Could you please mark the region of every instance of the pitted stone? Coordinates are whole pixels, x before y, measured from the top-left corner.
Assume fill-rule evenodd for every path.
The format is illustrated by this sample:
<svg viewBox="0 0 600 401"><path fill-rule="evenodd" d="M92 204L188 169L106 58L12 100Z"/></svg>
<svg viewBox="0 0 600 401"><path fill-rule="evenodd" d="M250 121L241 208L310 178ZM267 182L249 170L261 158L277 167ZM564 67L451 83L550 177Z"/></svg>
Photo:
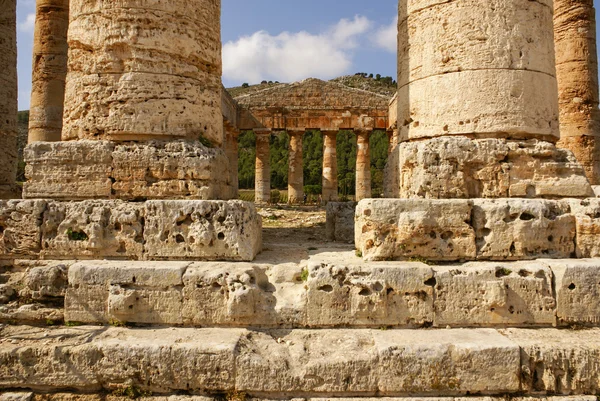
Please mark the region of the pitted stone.
<svg viewBox="0 0 600 401"><path fill-rule="evenodd" d="M326 208L326 231L327 239L331 241L354 243L354 221L355 211L357 203L353 202L328 202Z"/></svg>
<svg viewBox="0 0 600 401"><path fill-rule="evenodd" d="M578 258L591 258L600 256L600 243L598 240L600 233L600 199L569 199L568 203L571 209L571 213L575 216L576 222L576 246L575 253Z"/></svg>
<svg viewBox="0 0 600 401"><path fill-rule="evenodd" d="M8 200L4 201L0 200L0 259L31 258L37 256L41 248L41 227L43 220L43 215L48 203L42 200Z"/></svg>

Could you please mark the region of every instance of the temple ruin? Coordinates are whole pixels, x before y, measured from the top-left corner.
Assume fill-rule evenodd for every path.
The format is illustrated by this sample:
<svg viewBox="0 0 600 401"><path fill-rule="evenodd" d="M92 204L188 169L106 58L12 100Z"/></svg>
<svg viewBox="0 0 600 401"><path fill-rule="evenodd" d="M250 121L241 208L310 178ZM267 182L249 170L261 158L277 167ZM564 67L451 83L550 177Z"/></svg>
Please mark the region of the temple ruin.
<svg viewBox="0 0 600 401"><path fill-rule="evenodd" d="M0 0L0 196L0 281L0 401L142 401L348 400L597 401L600 389L600 201L597 195L598 78L593 3L587 0L400 0L398 10L398 90L393 99L315 79L276 85L245 96L231 97L221 86L220 0L69 0L37 0L31 116L22 198L16 194L16 0ZM294 243L287 228L265 230L261 216L267 209L238 199L238 135L246 129L256 133L256 204L270 201L269 136L283 130L290 134L289 194L292 204L303 197L302 136L307 129L323 133L323 200L328 203L327 235L339 242L305 236ZM357 204L337 202L336 137L339 130L354 130L357 138ZM375 130L387 131L390 144L383 199L371 199L369 135Z"/></svg>

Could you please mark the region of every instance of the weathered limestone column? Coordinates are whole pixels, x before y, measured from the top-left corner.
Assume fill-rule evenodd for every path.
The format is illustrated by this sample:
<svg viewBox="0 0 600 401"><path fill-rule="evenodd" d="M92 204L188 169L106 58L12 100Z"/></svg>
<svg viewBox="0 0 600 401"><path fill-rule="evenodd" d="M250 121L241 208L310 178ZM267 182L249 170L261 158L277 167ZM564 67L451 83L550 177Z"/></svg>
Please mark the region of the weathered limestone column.
<svg viewBox="0 0 600 401"><path fill-rule="evenodd" d="M69 56L62 140L86 139L118 141L160 139L184 139L195 140L202 137L218 147L223 144L223 125L221 109L221 79L220 0L178 0L145 3L135 0L92 2L85 0L71 0L68 40Z"/></svg>
<svg viewBox="0 0 600 401"><path fill-rule="evenodd" d="M288 203L292 204L303 202L304 198L303 185L303 139L304 131L288 131L290 141L289 150L288 188Z"/></svg>
<svg viewBox="0 0 600 401"><path fill-rule="evenodd" d="M552 1L492 0L457 0L450 2L435 2L424 8L422 0L404 0L399 2L398 105L398 127L400 144L397 148L398 156L389 158L399 163L399 196L403 198L468 198L589 196L592 192L580 166L571 152L556 148L555 144L559 138L558 107L558 93L554 52Z"/></svg>
<svg viewBox="0 0 600 401"><path fill-rule="evenodd" d="M356 193L355 197L357 202L363 199L369 198L372 196L371 187L371 168L370 145L369 141L371 133L370 131L356 131L357 139L356 173Z"/></svg>
<svg viewBox="0 0 600 401"><path fill-rule="evenodd" d="M225 152L229 163L231 192L231 198L236 199L239 195L238 157L239 150L238 139L240 132L236 127L232 127L229 123L225 122L224 126L225 136Z"/></svg>
<svg viewBox="0 0 600 401"><path fill-rule="evenodd" d="M322 192L322 202L326 204L331 201L338 201L338 189L337 166L337 150L336 145L337 131L322 131L324 141L323 154L323 169Z"/></svg>
<svg viewBox="0 0 600 401"><path fill-rule="evenodd" d="M256 155L255 178L255 203L260 204L265 204L270 202L270 142L271 130L255 130L256 144Z"/></svg>
<svg viewBox="0 0 600 401"><path fill-rule="evenodd" d="M28 138L29 143L41 141L53 142L61 139L65 84L67 69L67 35L69 19L69 0L36 0L36 16L34 38L32 76L32 86Z"/></svg>
<svg viewBox="0 0 600 401"><path fill-rule="evenodd" d="M0 3L0 198L8 198L14 196L16 176L17 150L17 53L16 30L16 0L5 0Z"/></svg>
<svg viewBox="0 0 600 401"><path fill-rule="evenodd" d="M560 114L560 129L561 139L558 146L571 150L582 164L590 181L594 185L600 184L600 123L598 70L595 11L592 0L554 0L554 27Z"/></svg>

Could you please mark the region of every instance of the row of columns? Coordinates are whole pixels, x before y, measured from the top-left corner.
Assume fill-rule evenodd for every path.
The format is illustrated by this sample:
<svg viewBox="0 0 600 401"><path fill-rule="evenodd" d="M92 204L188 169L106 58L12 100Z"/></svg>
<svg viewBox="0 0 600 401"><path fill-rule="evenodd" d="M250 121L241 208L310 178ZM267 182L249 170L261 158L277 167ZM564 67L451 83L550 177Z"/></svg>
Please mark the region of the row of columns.
<svg viewBox="0 0 600 401"><path fill-rule="evenodd" d="M305 131L288 131L289 139L288 190L288 203L293 204L302 203L304 198L303 159L303 138ZM262 204L270 202L270 143L271 129L254 130L256 138L255 202ZM324 147L323 152L322 201L325 203L338 200L337 158L336 142L337 138L337 131L322 131ZM371 162L369 142L371 131L357 131L356 182L356 201L371 197Z"/></svg>

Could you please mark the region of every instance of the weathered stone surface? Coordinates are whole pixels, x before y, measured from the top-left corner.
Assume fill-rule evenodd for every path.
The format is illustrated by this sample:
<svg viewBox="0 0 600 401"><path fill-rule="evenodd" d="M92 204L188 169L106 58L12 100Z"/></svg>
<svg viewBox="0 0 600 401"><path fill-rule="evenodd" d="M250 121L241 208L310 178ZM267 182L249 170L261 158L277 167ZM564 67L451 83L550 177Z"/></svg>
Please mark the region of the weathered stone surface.
<svg viewBox="0 0 600 401"><path fill-rule="evenodd" d="M152 259L164 259L177 260L193 258L200 258L204 260L226 260L251 261L260 252L262 245L262 222L253 204L239 201L147 201L145 208L145 218L144 243L146 257Z"/></svg>
<svg viewBox="0 0 600 401"><path fill-rule="evenodd" d="M41 232L40 227L42 223L43 214L47 206L46 201L40 200L14 200L0 201L0 259L13 259L21 257L34 257L39 253L41 245Z"/></svg>
<svg viewBox="0 0 600 401"><path fill-rule="evenodd" d="M475 231L470 224L472 209L472 202L465 200L437 200L383 199L367 199L359 202L356 210L355 245L366 261L416 257L434 260L443 260L450 261L464 259L472 259L476 258Z"/></svg>
<svg viewBox="0 0 600 401"><path fill-rule="evenodd" d="M543 200L508 199L474 199L471 223L475 231L477 248L477 258L483 260L516 260L531 259L543 257L554 258L570 258L574 251L575 237L575 218L570 212L569 206L566 202Z"/></svg>
<svg viewBox="0 0 600 401"><path fill-rule="evenodd" d="M65 82L67 71L67 34L69 19L69 0L43 0L36 2L36 15L34 36L32 89L30 106L28 142L44 141L60 141L61 137Z"/></svg>
<svg viewBox="0 0 600 401"><path fill-rule="evenodd" d="M42 234L42 257L49 259L71 259L75 257L82 259L114 258L141 259L144 248L144 219L145 211L143 203L128 203L120 201L97 201L90 200L79 202L49 202L44 215L44 221L41 228Z"/></svg>
<svg viewBox="0 0 600 401"><path fill-rule="evenodd" d="M494 135L500 138L546 137L550 140L558 139L558 105L553 53L552 8L539 2L528 2L497 0L485 4L476 0L464 0L449 2L412 0L399 5L398 107L398 122L401 140L465 134L479 136ZM490 14L488 6L495 11ZM473 15L478 15L476 24ZM431 101L441 98L445 101ZM487 27L484 31L481 24Z"/></svg>
<svg viewBox="0 0 600 401"><path fill-rule="evenodd" d="M585 259L583 260L549 260L545 262L553 269L555 277L555 288L557 303L557 315L559 324L597 325L600 321L600 260L596 259Z"/></svg>
<svg viewBox="0 0 600 401"><path fill-rule="evenodd" d="M58 261L33 261L29 264L33 265L26 275L25 283L26 288L21 291L21 295L25 294L29 296L34 300L41 300L64 297L68 283L68 271L73 261L68 261L64 262Z"/></svg>
<svg viewBox="0 0 600 401"><path fill-rule="evenodd" d="M533 140L525 141L509 141L501 139L470 139L466 137L456 136L400 144L393 152L399 155L390 158L390 163L399 162L398 180L399 190L388 188L387 193L397 193L399 198L496 198L519 197L524 198L593 197L594 193L586 177L583 169L570 151L556 148L551 142ZM391 179L387 185L395 185L395 180ZM395 171L393 165L387 169Z"/></svg>
<svg viewBox="0 0 600 401"><path fill-rule="evenodd" d="M208 392L233 390L235 377L235 349L244 330L234 329L131 329L81 326L83 327L42 330L23 327L3 327L0 332L2 339L9 340L0 344L0 388L29 388L37 390L55 389L69 389L91 391L116 389L124 385L158 393L167 393L180 390Z"/></svg>
<svg viewBox="0 0 600 401"><path fill-rule="evenodd" d="M228 199L232 194L232 185L230 181L229 162L223 150L215 148L208 148L198 143L179 141L173 142L154 142L141 144L133 143L116 145L112 157L112 170L111 177L114 182L112 186L112 196L121 199L131 200L136 199L201 199L205 200Z"/></svg>
<svg viewBox="0 0 600 401"><path fill-rule="evenodd" d="M337 131L322 131L323 139L323 166L322 189L322 203L327 204L330 202L337 202L338 198L338 185L337 152L336 145Z"/></svg>
<svg viewBox="0 0 600 401"><path fill-rule="evenodd" d="M372 132L360 130L356 132L357 142L356 167L356 186L355 184L356 192L355 198L357 202L363 199L371 198L372 194L371 183L371 163L370 146L369 139Z"/></svg>
<svg viewBox="0 0 600 401"><path fill-rule="evenodd" d="M270 194L271 190L270 183L270 144L271 130L265 131L255 130L256 142L256 152L255 175L255 202L258 204L266 204L270 202Z"/></svg>
<svg viewBox="0 0 600 401"><path fill-rule="evenodd" d="M28 180L23 187L23 197L28 198L45 198L74 200L96 198L102 198L106 199L111 197L112 152L114 151L114 144L106 141L77 141L75 142L40 142L29 144L24 150L24 159L27 164L25 172Z"/></svg>
<svg viewBox="0 0 600 401"><path fill-rule="evenodd" d="M221 111L221 81L220 1L210 0L191 3L185 1L173 2L155 1L148 5L141 0L130 0L103 4L81 0L71 0L69 35L69 71L66 82L63 140L83 139L142 140L153 138L174 138L197 139L202 136L216 145L223 144L223 123ZM127 29L136 25L136 30Z"/></svg>
<svg viewBox="0 0 600 401"><path fill-rule="evenodd" d="M334 326L357 327L391 326L414 327L430 325L433 320L433 269L421 263L408 263L401 264L388 262L375 264L351 263L321 263L316 259L308 263L308 296L307 309L308 325L313 327Z"/></svg>
<svg viewBox="0 0 600 401"><path fill-rule="evenodd" d="M31 401L34 395L33 393L29 392L7 392L5 393L0 393L0 401Z"/></svg>
<svg viewBox="0 0 600 401"><path fill-rule="evenodd" d="M303 141L304 131L288 131L289 136L288 185L288 203L292 204L301 203L303 202L304 194L303 145Z"/></svg>
<svg viewBox="0 0 600 401"><path fill-rule="evenodd" d="M589 330L573 331L550 329L531 330L519 329L507 329L501 331L507 338L515 342L521 349L521 381L522 391L529 393L574 395L579 394L596 394L600 386L600 330L596 329Z"/></svg>
<svg viewBox="0 0 600 401"><path fill-rule="evenodd" d="M435 314L434 325L444 327L448 325L456 327L481 326L502 326L553 325L556 320L556 303L553 292L553 273L544 263L534 262L501 263L485 262L472 262L463 265L451 266L435 266Z"/></svg>
<svg viewBox="0 0 600 401"><path fill-rule="evenodd" d="M598 241L600 233L600 199L583 199L585 200L569 199L568 203L571 209L571 213L575 216L576 222L576 247L575 251L577 258L600 257L600 241Z"/></svg>
<svg viewBox="0 0 600 401"><path fill-rule="evenodd" d="M326 231L327 239L331 241L343 242L354 243L354 223L355 211L357 203L353 202L329 202L326 207Z"/></svg>

